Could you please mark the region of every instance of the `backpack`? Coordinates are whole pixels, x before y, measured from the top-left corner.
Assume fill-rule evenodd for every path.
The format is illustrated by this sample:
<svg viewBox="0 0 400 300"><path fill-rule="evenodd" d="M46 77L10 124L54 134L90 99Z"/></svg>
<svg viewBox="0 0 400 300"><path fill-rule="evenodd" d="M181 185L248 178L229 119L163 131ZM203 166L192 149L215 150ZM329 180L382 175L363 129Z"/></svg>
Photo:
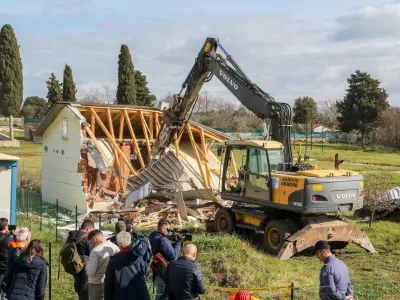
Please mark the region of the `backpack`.
<svg viewBox="0 0 400 300"><path fill-rule="evenodd" d="M151 260L151 268L153 272L153 282L155 277L157 274L165 283L165 279L167 270L168 263L167 260L163 257L161 253L158 253L154 255Z"/></svg>
<svg viewBox="0 0 400 300"><path fill-rule="evenodd" d="M142 257L144 261L148 264L150 263L152 257L152 253L150 245L147 237L141 233L136 233L136 232L132 234L132 242L130 246L133 255L140 257Z"/></svg>
<svg viewBox="0 0 400 300"><path fill-rule="evenodd" d="M78 252L76 245L80 243L87 235L83 235L80 239L75 242L66 243L60 251L59 260L63 266L65 272L72 275L76 275L82 271L84 269L85 265L84 261L81 258ZM59 267L59 276L60 274L60 265Z"/></svg>

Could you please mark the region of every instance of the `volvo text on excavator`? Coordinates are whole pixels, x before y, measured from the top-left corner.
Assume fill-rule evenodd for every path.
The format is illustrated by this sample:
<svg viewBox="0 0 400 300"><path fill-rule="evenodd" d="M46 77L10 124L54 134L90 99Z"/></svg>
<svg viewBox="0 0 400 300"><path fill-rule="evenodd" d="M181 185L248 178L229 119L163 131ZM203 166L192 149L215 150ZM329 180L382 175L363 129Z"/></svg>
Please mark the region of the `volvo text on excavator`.
<svg viewBox="0 0 400 300"><path fill-rule="evenodd" d="M363 206L363 176L355 172L337 169L329 170L317 170L310 164L294 163L291 146L291 126L292 118L290 105L277 102L250 79L230 55L224 49L216 38L207 38L197 57L193 66L182 86L181 92L174 96L174 101L171 107L165 111L164 121L152 149L152 157L161 158L166 148L170 146L175 136L189 118L203 84L211 80L213 76L217 77L241 103L263 121L266 135L264 140L234 140L226 141L222 152L224 156L220 190L221 198L232 204L227 207L221 207L217 210L214 221L215 232L232 233L238 228L264 232L264 242L267 252L286 260L293 255L313 245L319 240L328 240L333 248L344 248L350 241L372 253L376 252L373 246L365 235L355 227L329 215L345 211L353 211ZM216 52L219 48L222 54Z"/></svg>

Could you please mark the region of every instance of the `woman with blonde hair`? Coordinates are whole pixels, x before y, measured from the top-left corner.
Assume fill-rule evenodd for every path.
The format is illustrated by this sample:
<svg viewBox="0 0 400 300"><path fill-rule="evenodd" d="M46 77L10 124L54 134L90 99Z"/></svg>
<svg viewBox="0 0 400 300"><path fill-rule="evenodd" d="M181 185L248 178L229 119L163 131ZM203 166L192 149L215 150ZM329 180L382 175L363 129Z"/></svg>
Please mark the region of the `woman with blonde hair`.
<svg viewBox="0 0 400 300"><path fill-rule="evenodd" d="M44 299L47 280L47 264L44 256L44 252L42 244L40 240L35 239L30 242L24 252L13 262L12 267L7 276L7 289L6 298L9 300L40 300Z"/></svg>

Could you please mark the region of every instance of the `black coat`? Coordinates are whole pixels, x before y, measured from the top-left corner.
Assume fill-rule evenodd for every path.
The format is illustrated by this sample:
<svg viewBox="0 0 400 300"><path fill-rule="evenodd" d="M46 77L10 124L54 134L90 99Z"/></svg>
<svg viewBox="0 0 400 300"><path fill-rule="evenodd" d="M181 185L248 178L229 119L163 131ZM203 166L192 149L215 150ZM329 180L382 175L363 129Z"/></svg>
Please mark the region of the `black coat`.
<svg viewBox="0 0 400 300"><path fill-rule="evenodd" d="M177 260L169 262L167 269L166 282L168 293L168 300L194 300L200 299L199 294L204 294L206 291L206 286L203 280L202 272L200 268L195 264L193 260L184 256L180 256Z"/></svg>
<svg viewBox="0 0 400 300"><path fill-rule="evenodd" d="M22 253L14 262L11 269L8 274L7 281L7 289L6 298L9 300L36 300L43 299L45 292L47 280L47 268L45 259L35 255L30 263L28 261L29 253Z"/></svg>
<svg viewBox="0 0 400 300"><path fill-rule="evenodd" d="M146 283L146 278L149 273L149 267L141 257L134 256L131 251L126 252L123 250L110 258L105 274L104 289L104 300L138 299L143 300L150 300L150 295Z"/></svg>
<svg viewBox="0 0 400 300"><path fill-rule="evenodd" d="M0 233L0 275L4 275L7 268L8 253L9 249L8 248L8 244L10 240L9 235L5 233Z"/></svg>

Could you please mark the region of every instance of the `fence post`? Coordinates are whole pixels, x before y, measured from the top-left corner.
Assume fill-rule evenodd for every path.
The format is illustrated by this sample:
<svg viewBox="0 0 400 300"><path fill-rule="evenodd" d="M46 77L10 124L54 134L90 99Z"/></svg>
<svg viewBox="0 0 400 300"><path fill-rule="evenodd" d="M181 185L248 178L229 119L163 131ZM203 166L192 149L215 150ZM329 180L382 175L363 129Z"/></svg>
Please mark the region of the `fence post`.
<svg viewBox="0 0 400 300"><path fill-rule="evenodd" d="M78 213L78 209L76 204L75 213L75 228L77 231L78 227L78 215L77 217Z"/></svg>
<svg viewBox="0 0 400 300"><path fill-rule="evenodd" d="M58 198L56 201L56 240L58 240L58 217L59 207Z"/></svg>
<svg viewBox="0 0 400 300"><path fill-rule="evenodd" d="M294 298L294 285L292 281L291 286L291 300L295 299Z"/></svg>
<svg viewBox="0 0 400 300"><path fill-rule="evenodd" d="M50 241L49 243L49 278L48 276L49 280L49 300L53 299L52 298L52 293L51 295L52 287L52 254L51 247L52 245Z"/></svg>
<svg viewBox="0 0 400 300"><path fill-rule="evenodd" d="M44 196L40 195L40 231L42 231L43 213L43 197Z"/></svg>

